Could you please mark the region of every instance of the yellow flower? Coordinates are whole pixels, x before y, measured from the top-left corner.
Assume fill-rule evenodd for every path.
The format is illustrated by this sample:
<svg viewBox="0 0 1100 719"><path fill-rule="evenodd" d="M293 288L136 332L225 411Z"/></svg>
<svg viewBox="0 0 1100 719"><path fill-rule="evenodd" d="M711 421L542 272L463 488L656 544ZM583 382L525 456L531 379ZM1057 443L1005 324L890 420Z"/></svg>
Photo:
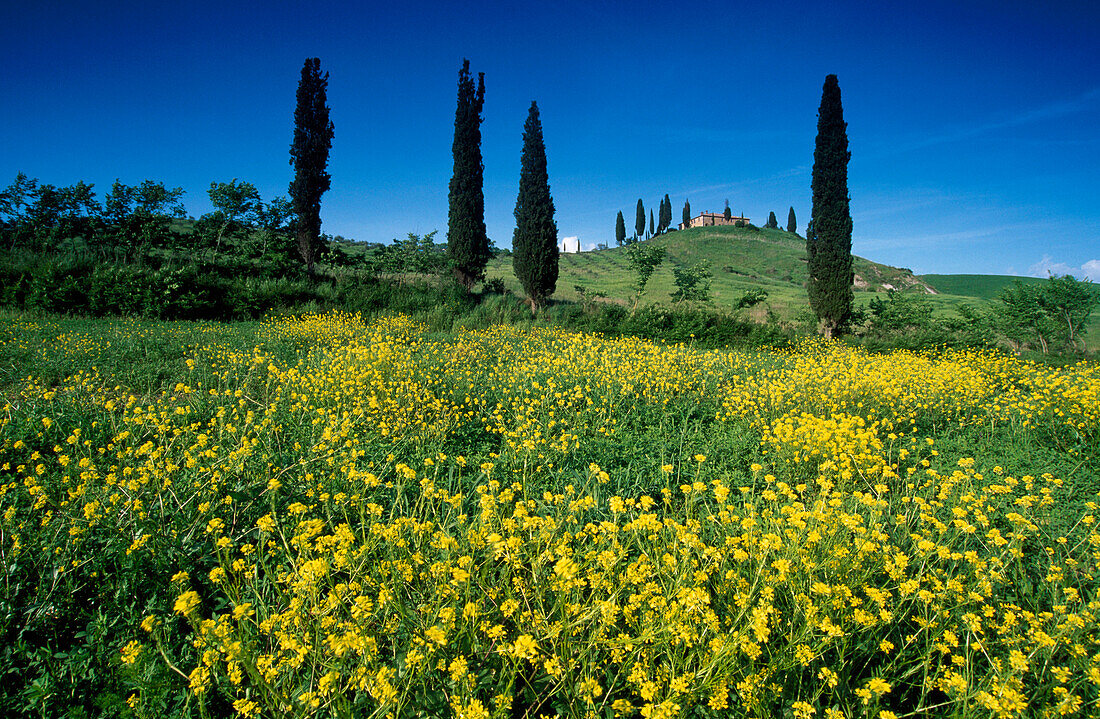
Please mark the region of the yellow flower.
<svg viewBox="0 0 1100 719"><path fill-rule="evenodd" d="M431 643L442 645L446 644L446 634L442 629L437 626L433 626L425 630L425 638Z"/></svg>
<svg viewBox="0 0 1100 719"><path fill-rule="evenodd" d="M141 653L143 649L143 645L139 641L133 640L128 643L121 651L121 660L123 664L130 665L134 664Z"/></svg>
<svg viewBox="0 0 1100 719"><path fill-rule="evenodd" d="M197 592L192 590L178 596L174 604L174 611L184 616L189 616L192 612L199 604L201 600Z"/></svg>
<svg viewBox="0 0 1100 719"><path fill-rule="evenodd" d="M538 646L531 635L525 634L517 638L512 647L512 655L520 659L529 659L538 655Z"/></svg>

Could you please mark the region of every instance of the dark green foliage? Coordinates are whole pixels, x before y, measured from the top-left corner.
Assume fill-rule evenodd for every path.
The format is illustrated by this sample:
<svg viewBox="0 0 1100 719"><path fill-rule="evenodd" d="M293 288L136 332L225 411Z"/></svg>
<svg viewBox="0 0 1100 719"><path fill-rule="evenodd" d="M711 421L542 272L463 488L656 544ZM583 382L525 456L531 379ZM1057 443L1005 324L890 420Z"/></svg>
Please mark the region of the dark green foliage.
<svg viewBox="0 0 1100 719"><path fill-rule="evenodd" d="M481 127L484 98L484 73L479 73L476 88L469 70L469 61L464 59L459 75L454 137L452 146L453 160L453 172L449 187L449 205L447 243L454 274L459 283L468 290L484 276L485 267L492 255L484 220L483 169L481 150Z"/></svg>
<svg viewBox="0 0 1100 719"><path fill-rule="evenodd" d="M732 214L728 199L725 200L725 205L723 213L724 219L728 221L732 219Z"/></svg>
<svg viewBox="0 0 1100 719"><path fill-rule="evenodd" d="M667 193L661 203L659 214L658 233L663 233L671 226L672 218L672 208L671 201Z"/></svg>
<svg viewBox="0 0 1100 719"><path fill-rule="evenodd" d="M559 250L553 203L548 182L547 159L537 103L532 102L524 128L519 189L514 215L517 222L513 238L513 268L527 296L532 312L536 312L554 292L558 275Z"/></svg>
<svg viewBox="0 0 1100 719"><path fill-rule="evenodd" d="M773 210L769 213L769 217L765 226L770 229L778 229L778 225L776 216Z"/></svg>
<svg viewBox="0 0 1100 719"><path fill-rule="evenodd" d="M644 235L646 224L645 212L642 200L639 198L636 209L635 237L641 237Z"/></svg>
<svg viewBox="0 0 1100 719"><path fill-rule="evenodd" d="M858 333L862 346L875 351L884 351L892 349L922 350L940 347L988 346L993 341L991 317L966 305L957 306L955 316L938 318L933 315L933 306L924 294L889 290L885 299L872 298L867 308L855 308L850 317L851 328Z"/></svg>
<svg viewBox="0 0 1100 719"><path fill-rule="evenodd" d="M621 247L626 242L626 233L624 217L620 210L617 215L615 232L616 244Z"/></svg>
<svg viewBox="0 0 1100 719"><path fill-rule="evenodd" d="M655 236L655 229L654 216L652 207L649 212L649 236Z"/></svg>
<svg viewBox="0 0 1100 719"><path fill-rule="evenodd" d="M686 229L688 227L691 219L691 209L689 200L685 200L685 203L683 208L682 217L683 224Z"/></svg>
<svg viewBox="0 0 1100 719"><path fill-rule="evenodd" d="M184 192L181 188L167 189L163 183L146 180L137 186L128 186L117 180L113 183L111 193L105 198L103 217L105 225L103 238L99 245L117 260L126 259L142 261L151 250L172 250L180 248L181 236L172 229L172 219L183 217L184 211L180 200Z"/></svg>
<svg viewBox="0 0 1100 719"><path fill-rule="evenodd" d="M812 217L806 238L809 270L808 292L810 307L820 321L825 337L832 337L842 331L852 311L853 299L853 268L851 252L852 223L850 214L847 178L847 166L850 156L839 86L835 75L828 75L825 81L819 113L812 174Z"/></svg>
<svg viewBox="0 0 1100 719"><path fill-rule="evenodd" d="M789 211L787 223L787 227L786 228L788 232L795 233L797 230L797 225L795 213L793 206L791 206Z"/></svg>
<svg viewBox="0 0 1100 719"><path fill-rule="evenodd" d="M290 151L294 177L288 189L296 219L295 227L298 253L308 272L312 273L315 262L326 251L321 236L320 204L322 195L330 188L331 176L326 170L334 129L327 104L328 73L321 74L319 58L309 58L304 62L297 91L294 136Z"/></svg>

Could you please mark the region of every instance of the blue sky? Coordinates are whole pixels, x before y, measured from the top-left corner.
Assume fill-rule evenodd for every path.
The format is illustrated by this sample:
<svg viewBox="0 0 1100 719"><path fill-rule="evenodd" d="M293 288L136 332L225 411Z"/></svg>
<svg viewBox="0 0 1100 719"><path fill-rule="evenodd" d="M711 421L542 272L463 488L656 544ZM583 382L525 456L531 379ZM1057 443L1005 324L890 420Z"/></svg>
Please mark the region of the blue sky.
<svg viewBox="0 0 1100 719"><path fill-rule="evenodd" d="M730 207L761 225L774 210L782 225L793 205L801 232L810 216L810 172L822 82L830 72L839 77L852 156L848 170L856 255L925 273L1045 274L1050 271L1100 278L1100 4L1093 2L928 2L903 4L846 1L769 3L508 2L300 3L68 3L47 1L0 9L0 90L8 110L0 116L0 183L6 185L19 171L57 185L93 181L101 198L116 177L133 185L147 178L184 188L187 211L195 217L209 210L208 183L237 178L255 183L266 199L287 192L295 88L304 58L317 56L330 75L329 102L336 131L329 163L333 188L322 200L323 231L376 242L445 228L457 74L464 56L486 79L483 137L487 227L497 246L510 246L524 121L531 100L539 101L560 237L578 236L583 247L612 241L617 210L632 224L637 198L653 209L668 192L677 222L686 198L695 212Z"/></svg>

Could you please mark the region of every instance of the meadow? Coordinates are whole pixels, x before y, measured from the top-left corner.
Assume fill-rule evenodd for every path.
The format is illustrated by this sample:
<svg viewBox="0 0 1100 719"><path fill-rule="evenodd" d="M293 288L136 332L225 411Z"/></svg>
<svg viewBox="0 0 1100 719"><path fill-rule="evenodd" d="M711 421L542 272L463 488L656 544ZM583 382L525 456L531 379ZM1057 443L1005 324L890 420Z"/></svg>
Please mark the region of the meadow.
<svg viewBox="0 0 1100 719"><path fill-rule="evenodd" d="M880 353L812 339L772 349L709 349L537 327L435 331L411 319L330 313L233 324L7 317L0 328L0 713L6 716L483 717L965 717L1088 716L1100 713L1100 537L1095 518L1100 487L1100 368L1092 361L1051 368L988 349Z"/></svg>

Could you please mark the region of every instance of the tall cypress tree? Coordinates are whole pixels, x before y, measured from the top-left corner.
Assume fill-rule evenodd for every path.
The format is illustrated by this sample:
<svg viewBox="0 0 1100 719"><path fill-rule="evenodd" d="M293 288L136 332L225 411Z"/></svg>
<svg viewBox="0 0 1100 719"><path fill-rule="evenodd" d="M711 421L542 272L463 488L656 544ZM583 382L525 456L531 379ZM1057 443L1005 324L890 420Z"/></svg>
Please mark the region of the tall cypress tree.
<svg viewBox="0 0 1100 719"><path fill-rule="evenodd" d="M456 279L468 290L482 278L491 253L484 220L483 170L481 150L481 114L484 98L484 73L479 73L476 89L469 68L469 61L464 59L459 75L457 104L453 145L453 174L449 184L448 253Z"/></svg>
<svg viewBox="0 0 1100 719"><path fill-rule="evenodd" d="M654 237L655 233L655 229L654 216L652 207L649 212L649 235Z"/></svg>
<svg viewBox="0 0 1100 719"><path fill-rule="evenodd" d="M645 216L645 212L642 200L639 198L637 205L636 212L635 237L642 237L645 232L645 224L646 220Z"/></svg>
<svg viewBox="0 0 1100 719"><path fill-rule="evenodd" d="M686 229L689 225L691 218L691 214L690 201L685 199L685 202L682 214L683 223Z"/></svg>
<svg viewBox="0 0 1100 719"><path fill-rule="evenodd" d="M789 211L787 225L787 231L793 233L797 232L797 225L795 212L792 205Z"/></svg>
<svg viewBox="0 0 1100 719"><path fill-rule="evenodd" d="M812 216L806 236L809 272L808 293L811 308L819 318L824 336L830 339L841 332L851 313L853 302L853 268L851 252L852 222L850 212L847 178L847 167L850 155L838 81L836 75L828 75L825 80L818 116L818 132L816 137L812 175Z"/></svg>
<svg viewBox="0 0 1100 719"><path fill-rule="evenodd" d="M661 207L659 220L660 228L659 232L664 232L670 227L672 218L672 210L671 201L667 192L662 202Z"/></svg>
<svg viewBox="0 0 1100 719"><path fill-rule="evenodd" d="M729 203L728 199L726 199L723 214L725 220L729 222L732 218L732 214Z"/></svg>
<svg viewBox="0 0 1100 719"><path fill-rule="evenodd" d="M298 254L312 275L315 261L326 250L321 235L320 203L322 194L330 188L331 178L326 169L334 131L327 104L327 91L328 73L321 74L319 58L307 58L302 68L296 97L295 122L290 163L294 168L294 177L288 189L296 221L296 234Z"/></svg>
<svg viewBox="0 0 1100 719"><path fill-rule="evenodd" d="M524 128L519 189L514 215L517 222L513 238L513 265L516 276L521 283L533 313L537 311L554 292L559 270L559 252L553 202L548 181L547 162L542 128L537 104L533 100Z"/></svg>
<svg viewBox="0 0 1100 719"><path fill-rule="evenodd" d="M619 211L616 220L616 228L615 230L616 244L621 247L625 242L626 238L626 234L625 223L622 211Z"/></svg>
<svg viewBox="0 0 1100 719"><path fill-rule="evenodd" d="M778 229L778 225L776 216L774 211L770 211L769 216L766 227L772 229Z"/></svg>

